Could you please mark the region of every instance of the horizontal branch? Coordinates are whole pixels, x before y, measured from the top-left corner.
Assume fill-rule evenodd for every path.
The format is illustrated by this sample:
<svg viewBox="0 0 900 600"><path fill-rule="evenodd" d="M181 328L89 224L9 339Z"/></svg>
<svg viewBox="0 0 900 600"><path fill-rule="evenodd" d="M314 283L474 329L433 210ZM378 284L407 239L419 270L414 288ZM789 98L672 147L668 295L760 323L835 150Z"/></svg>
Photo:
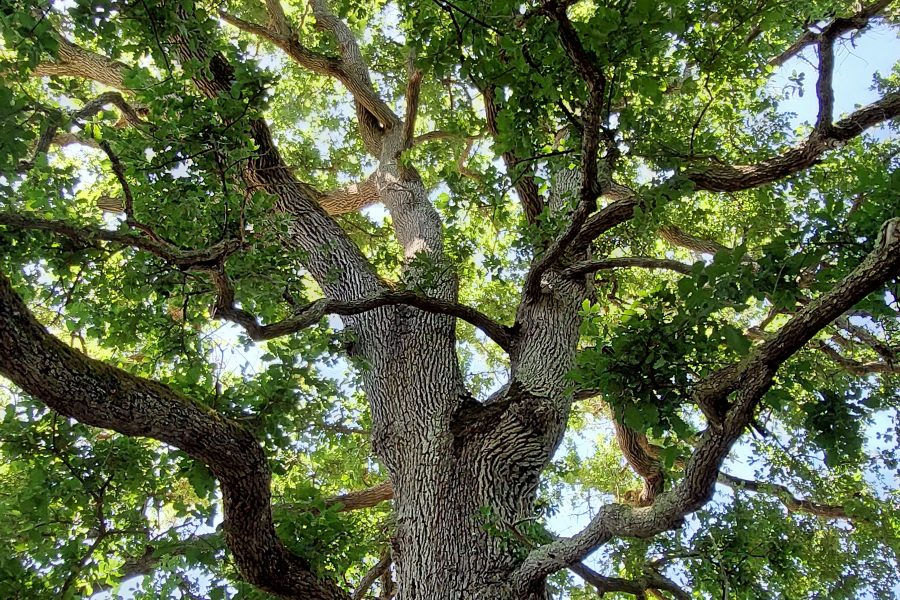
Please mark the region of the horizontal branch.
<svg viewBox="0 0 900 600"><path fill-rule="evenodd" d="M354 183L331 190L318 197L317 201L329 215L347 214L357 212L363 208L381 202L381 196L374 175L358 183Z"/></svg>
<svg viewBox="0 0 900 600"><path fill-rule="evenodd" d="M624 257L602 260L591 260L579 262L574 264L563 271L564 276L571 277L579 277L596 271L626 268L638 268L660 270L669 270L686 275L690 275L692 266L675 260L650 258L646 257Z"/></svg>
<svg viewBox="0 0 900 600"><path fill-rule="evenodd" d="M415 146L432 141L443 140L448 140L463 139L467 136L464 136L444 131L435 130L415 137L412 140L412 146Z"/></svg>
<svg viewBox="0 0 900 600"><path fill-rule="evenodd" d="M262 341L292 334L318 323L328 314L343 316L356 315L385 306L406 305L428 312L452 316L468 322L478 328L507 352L511 352L516 342L513 330L493 320L476 309L454 302L420 295L410 290L385 291L359 300L342 301L328 298L317 300L302 308L285 320L267 325L260 325L256 317L250 313L234 306L235 299L233 287L222 269L214 269L211 273L219 295L213 312L215 317L239 324L254 341Z"/></svg>
<svg viewBox="0 0 900 600"><path fill-rule="evenodd" d="M372 487L335 496L325 499L325 507L337 507L336 512L350 512L374 507L382 503L393 499L394 494L391 480L387 480ZM290 513L307 512L319 513L318 509L302 504L293 504L289 505L277 505L280 509Z"/></svg>
<svg viewBox="0 0 900 600"><path fill-rule="evenodd" d="M241 249L242 245L238 240L227 240L205 249L197 250L183 250L171 244L131 231L112 231L96 226L76 226L65 221L44 219L27 214L0 212L0 226L14 227L22 230L47 231L69 239L76 243L85 247L96 247L99 240L146 251L181 269L210 268Z"/></svg>
<svg viewBox="0 0 900 600"><path fill-rule="evenodd" d="M670 592L676 600L691 600L691 595L682 589L671 580L657 573L650 571L639 577L630 579L603 576L581 563L567 567L586 582L596 588L598 596L602 597L607 593L619 592L632 595L643 599L648 591L655 590Z"/></svg>
<svg viewBox="0 0 900 600"><path fill-rule="evenodd" d="M73 43L61 35L55 34L58 45L58 61L39 63L31 74L36 77L49 76L64 76L81 78L96 81L111 88L125 90L124 77L128 67L124 64L83 48Z"/></svg>

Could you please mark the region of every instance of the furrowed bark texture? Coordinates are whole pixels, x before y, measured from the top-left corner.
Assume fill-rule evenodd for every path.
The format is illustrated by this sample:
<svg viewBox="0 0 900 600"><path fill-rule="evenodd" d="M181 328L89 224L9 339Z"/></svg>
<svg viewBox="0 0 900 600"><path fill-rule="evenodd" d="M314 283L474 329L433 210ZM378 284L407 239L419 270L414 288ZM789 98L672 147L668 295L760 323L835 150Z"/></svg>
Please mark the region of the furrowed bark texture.
<svg viewBox="0 0 900 600"><path fill-rule="evenodd" d="M162 384L139 378L81 354L53 337L36 321L4 275L0 273L0 372L23 390L62 415L92 426L114 430L126 435L150 437L175 446L208 465L220 483L226 517L223 523L225 539L245 577L255 585L280 597L294 599L332 600L347 597L337 586L314 576L306 562L288 551L276 535L270 504L270 472L266 457L257 440L243 428Z"/></svg>
<svg viewBox="0 0 900 600"><path fill-rule="evenodd" d="M532 519L539 478L563 438L573 397L566 376L575 363L582 301L590 295L584 276L596 270L635 266L686 271L679 262L634 258L590 260L591 240L631 218L642 201L629 188L598 180L599 115L587 105L581 169L557 173L548 203L551 211L573 210L569 226L533 263L513 327L496 330L510 358L510 382L484 403L470 397L456 357L455 316L404 305L379 305L341 317L355 338L348 354L366 365L360 377L372 412L371 448L390 472L390 481L364 500L364 505L393 496L396 523L391 558L401 600L547 600L546 576L579 561L614 536L648 537L678 526L684 516L709 501L723 460L752 417L778 366L830 322L897 273L900 262L895 226L871 258L842 284L807 307L742 363L725 369L697 384L693 397L710 421L679 485L667 492L655 457L639 462L640 439L620 430L620 441L646 482L636 506L606 505L585 531L534 550L524 559L488 531ZM451 307L458 300L458 282L445 252L442 223L416 169L400 162L401 154L415 143L414 128L420 73L411 69L407 114L399 117L377 94L354 35L322 0L310 1L317 29L337 42L338 56L319 55L300 44L277 0L266 0L270 25L258 25L222 14L227 23L272 42L303 67L341 81L353 97L361 138L379 165L365 181L323 194L297 179L281 158L266 122L254 118L246 126L259 151L243 166L248 195L260 189L277 197L276 209L293 219L287 243L306 251L303 266L319 284L328 301L352 303L388 292L362 254L330 216L380 201L391 213L395 236L404 252L403 280L408 288ZM303 560L287 551L275 534L270 505L270 472L259 444L244 429L171 390L84 357L49 335L32 317L5 278L0 278L0 372L62 415L129 435L151 436L182 449L210 466L222 486L226 512L225 537L246 580L281 598L324 599L349 597L332 583L317 579ZM823 153L900 112L900 96L893 94L817 132L796 147L757 165L712 167L681 175L706 191L733 191L763 185L813 164ZM125 66L63 41L58 62L40 66L36 74L87 77L121 90ZM208 64L210 69L193 81L208 98L230 93L235 71L221 55L206 52L201 44L184 34L169 39L179 62ZM603 77L591 64L565 14L566 3L551 3L564 43L593 97L602 99ZM535 223L544 208L529 166L508 152L505 156L528 220ZM496 135L499 105L490 86L485 92L487 128ZM77 235L60 224L39 226L71 237ZM239 316L233 295L220 307ZM156 254L173 251L140 241ZM172 261L194 259L195 255L172 254ZM610 203L596 211L597 199L605 196ZM130 236L106 241L136 244ZM216 281L227 287L223 269Z"/></svg>

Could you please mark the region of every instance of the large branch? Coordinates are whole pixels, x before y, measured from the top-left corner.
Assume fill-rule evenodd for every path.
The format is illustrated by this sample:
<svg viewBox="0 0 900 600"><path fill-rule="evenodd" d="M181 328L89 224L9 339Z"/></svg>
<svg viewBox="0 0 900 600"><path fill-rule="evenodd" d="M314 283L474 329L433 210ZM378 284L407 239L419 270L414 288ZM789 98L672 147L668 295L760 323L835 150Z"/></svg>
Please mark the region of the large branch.
<svg viewBox="0 0 900 600"><path fill-rule="evenodd" d="M900 93L894 92L873 103L858 110L821 131L817 129L803 142L779 155L752 165L710 165L701 171L688 172L673 177L655 188L655 192L665 194L670 190L675 193L675 187L683 185L685 181L691 182L695 190L719 192L735 192L766 185L815 165L824 153L848 142L868 129L900 116ZM643 198L623 186L615 186L604 194L614 200L588 218L572 247L573 252L583 251L594 240L615 227L632 219L638 207L646 209L647 205Z"/></svg>
<svg viewBox="0 0 900 600"><path fill-rule="evenodd" d="M821 351L832 359L844 370L849 373L856 375L883 374L900 374L900 364L889 361L860 361L849 358L843 355L835 349L824 343L820 343L814 347Z"/></svg>
<svg viewBox="0 0 900 600"><path fill-rule="evenodd" d="M55 34L58 44L58 61L41 63L33 71L33 76L64 76L82 78L94 81L115 89L125 90L124 77L128 67L122 63L85 49L73 43L61 35Z"/></svg>
<svg viewBox="0 0 900 600"><path fill-rule="evenodd" d="M27 393L60 414L92 426L113 430L128 436L150 437L176 447L209 466L221 486L225 517L223 523L225 539L243 576L254 585L281 598L301 600L329 600L347 598L347 594L331 582L319 579L306 561L287 550L277 535L271 512L270 472L267 459L258 441L245 428L161 383L137 377L99 361L91 359L64 344L48 333L32 315L4 275L0 273L0 372Z"/></svg>
<svg viewBox="0 0 900 600"><path fill-rule="evenodd" d="M317 300L302 308L285 320L267 325L260 325L256 317L245 310L236 308L233 286L222 269L213 269L211 273L219 294L213 315L240 325L253 340L260 341L268 340L294 333L318 323L328 314L344 316L357 315L383 306L405 305L414 307L426 312L447 315L465 320L479 329L506 351L511 352L515 346L516 336L512 329L498 323L476 309L451 301L422 295L410 290L384 291L368 297L347 301L328 298Z"/></svg>
<svg viewBox="0 0 900 600"><path fill-rule="evenodd" d="M341 299L349 299L376 292L383 288L369 264L352 241L315 201L321 194L305 183L297 180L281 158L265 122L254 118L249 124L250 133L258 149L256 154L248 161L244 174L247 192L263 191L278 196L277 209L293 217L289 243L298 246L307 252L305 266L328 294ZM88 78L125 91L124 76L128 66L84 49L61 37L60 63L54 63L54 74ZM221 94L230 95L235 72L221 54L209 55L202 42L185 35L177 35L171 40L181 60L188 62L193 60L210 65L206 75L194 77L194 82L204 95L213 99ZM190 26L190 18L181 11L180 17Z"/></svg>
<svg viewBox="0 0 900 600"><path fill-rule="evenodd" d="M276 208L294 217L291 226L291 241L306 251L305 266L328 295L341 300L347 300L376 292L383 287L371 266L354 243L316 201L319 194L311 186L297 180L285 163L273 141L268 125L260 117L249 121L250 134L257 147L257 152L247 162L244 173L249 192L261 190L277 196ZM234 69L221 54L208 52L203 44L202 33L199 41L183 34L175 35L172 40L181 63L196 61L209 66L203 75L195 75L193 81L203 94L210 98L230 95L234 79ZM189 27L192 23L187 16L182 15Z"/></svg>
<svg viewBox="0 0 900 600"><path fill-rule="evenodd" d="M686 173L686 178L693 182L697 190L720 192L734 192L757 187L771 183L815 165L826 151L842 146L868 129L900 115L900 92L892 92L873 103L857 110L829 127L818 128L803 142L779 155L752 165L709 165L704 170Z"/></svg>
<svg viewBox="0 0 900 600"><path fill-rule="evenodd" d="M392 127L399 123L399 119L375 92L368 77L368 70L363 77L357 68L348 64L344 57L334 57L314 52L299 42L295 36L283 34L264 26L246 21L228 13L220 12L220 17L228 23L241 30L269 41L282 50L292 59L303 67L315 73L334 78L341 82L359 103L382 123Z"/></svg>
<svg viewBox="0 0 900 600"><path fill-rule="evenodd" d="M720 468L732 445L752 421L759 402L769 388L778 367L831 322L885 283L900 275L900 218L885 223L875 249L851 274L829 291L807 305L773 337L756 348L741 362L716 372L695 386L692 398L704 411L710 421L686 467L684 477L671 491L661 494L651 507L636 508L615 504L603 506L584 530L570 538L564 538L533 550L514 575L515 586L522 591L532 590L547 575L580 561L597 548L615 537L649 538L679 525L685 516L706 504L712 496Z"/></svg>
<svg viewBox="0 0 900 600"><path fill-rule="evenodd" d="M318 197L317 201L329 215L336 215L357 212L363 208L370 206L381 201L380 193L374 175L358 183L354 183L328 191Z"/></svg>
<svg viewBox="0 0 900 600"><path fill-rule="evenodd" d="M375 101L370 107L368 101L358 98L365 106L381 123L386 128L391 128L400 124L400 120L380 98L374 93L368 68L360 50L356 37L345 23L330 11L326 0L309 0L316 23L316 28L327 31L335 38L338 43L339 51L344 69L356 83L365 88Z"/></svg>
<svg viewBox="0 0 900 600"><path fill-rule="evenodd" d="M583 120L581 170L582 175L578 195L578 203L565 229L533 262L524 282L523 295L534 299L540 291L545 274L558 263L578 238L589 216L597 209L597 199L610 189L611 180L601 182L598 178L598 163L601 129L599 111L592 101L587 103L582 116Z"/></svg>

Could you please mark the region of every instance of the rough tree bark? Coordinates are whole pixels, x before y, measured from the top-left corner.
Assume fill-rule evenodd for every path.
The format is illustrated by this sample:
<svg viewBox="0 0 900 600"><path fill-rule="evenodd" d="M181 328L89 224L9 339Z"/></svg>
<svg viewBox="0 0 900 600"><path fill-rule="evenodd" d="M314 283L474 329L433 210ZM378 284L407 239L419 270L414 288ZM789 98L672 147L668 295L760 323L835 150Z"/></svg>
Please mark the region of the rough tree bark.
<svg viewBox="0 0 900 600"><path fill-rule="evenodd" d="M632 217L642 199L598 173L598 161L615 162L614 150L601 151L600 107L605 81L588 57L567 18L564 3L544 2L544 13L559 25L559 35L595 103L585 108L581 169L554 189L554 198L570 197L575 205L566 229L535 257L512 328L502 326L458 304L456 279L444 254L442 224L414 167L401 165L400 154L412 146L420 72L410 72L406 115L397 115L378 97L352 32L319 0L311 1L318 28L337 39L340 56L319 56L298 43L277 2L267 2L271 23L263 27L223 14L228 23L272 41L302 66L339 79L354 96L361 135L378 166L366 182L324 194L297 180L279 156L265 121L254 121L250 128L260 151L244 168L247 184L278 196L278 209L293 219L289 242L308 251L305 265L329 300L319 309L340 314L357 338L350 355L368 365L361 378L372 415L371 449L390 472L396 521L392 552L399 599L543 600L549 597L544 580L551 573L575 564L614 536L648 537L675 526L710 498L723 459L751 419L778 366L844 311L898 273L900 250L895 224L887 227L880 247L846 281L800 311L792 321L740 363L720 371L695 386L695 401L709 421L680 483L668 492L658 468L629 456L647 483L638 508L620 505L605 506L584 532L522 554L491 535L476 516L487 506L496 520L510 526L532 517L539 478L563 438L573 398L566 375L574 366L582 301L590 294L584 275L603 268L632 267L668 268L685 273L676 263L589 261L586 252L594 238ZM238 426L169 389L83 357L50 336L30 314L4 277L0 281L0 372L59 413L130 435L150 436L176 446L209 464L222 486L225 504L225 537L246 580L279 597L332 600L348 594L313 575L306 561L287 552L275 534L269 502L269 471L258 444ZM685 175L700 189L733 191L762 185L809 166L828 148L900 113L896 93L832 125L829 113L806 143L759 165L719 167ZM392 215L396 238L405 252L404 282L413 295L393 295L329 215L374 203L382 202ZM467 392L456 354L455 321L459 317L472 321L509 352L511 380L487 401L478 402ZM210 272L221 293L217 314L241 324L258 340L270 335L251 316L237 309L224 265L229 249L189 256L140 236L106 234L108 242L139 246L185 268ZM34 74L85 77L122 89L124 66L64 42L58 62L41 66ZM194 82L209 97L229 91L233 70L220 55L206 55L186 38L173 38L179 60L210 61L210 77ZM537 220L546 203L527 177L518 183L529 221ZM87 240L96 239L60 224L6 218L5 222ZM497 134L493 90L487 90L489 130ZM636 438L622 426L619 438L626 452ZM317 320L313 317L290 324L294 331ZM507 152L506 163L514 169L518 158ZM419 267L424 254L433 268ZM603 196L611 203L596 211Z"/></svg>

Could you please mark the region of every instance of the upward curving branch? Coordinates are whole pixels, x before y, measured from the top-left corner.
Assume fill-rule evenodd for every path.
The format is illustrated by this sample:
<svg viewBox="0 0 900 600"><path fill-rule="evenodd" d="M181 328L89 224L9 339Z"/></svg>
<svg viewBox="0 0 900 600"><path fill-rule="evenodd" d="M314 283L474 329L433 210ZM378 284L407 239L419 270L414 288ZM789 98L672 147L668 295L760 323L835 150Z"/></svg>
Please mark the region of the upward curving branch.
<svg viewBox="0 0 900 600"><path fill-rule="evenodd" d="M515 586L523 592L530 589L545 576L579 561L597 548L615 537L647 538L678 526L686 515L700 508L710 499L719 476L719 470L731 447L752 421L758 404L769 387L779 366L808 342L824 327L888 281L900 276L900 218L885 223L875 249L855 270L836 286L806 306L773 337L755 349L742 361L712 374L693 388L693 398L710 421L685 469L685 476L671 491L659 495L653 505L641 509L614 504L602 507L586 529L570 538L564 538L533 550L515 574Z"/></svg>
<svg viewBox="0 0 900 600"><path fill-rule="evenodd" d="M180 449L209 466L221 485L225 517L223 523L225 539L244 577L255 586L287 600L345 600L349 596L333 583L316 577L306 561L287 550L276 533L271 510L270 472L267 459L258 441L244 428L201 404L160 383L144 379L85 356L56 339L33 317L4 274L0 273L0 372L23 390L58 413L88 425L112 430L128 436L151 437Z"/></svg>

